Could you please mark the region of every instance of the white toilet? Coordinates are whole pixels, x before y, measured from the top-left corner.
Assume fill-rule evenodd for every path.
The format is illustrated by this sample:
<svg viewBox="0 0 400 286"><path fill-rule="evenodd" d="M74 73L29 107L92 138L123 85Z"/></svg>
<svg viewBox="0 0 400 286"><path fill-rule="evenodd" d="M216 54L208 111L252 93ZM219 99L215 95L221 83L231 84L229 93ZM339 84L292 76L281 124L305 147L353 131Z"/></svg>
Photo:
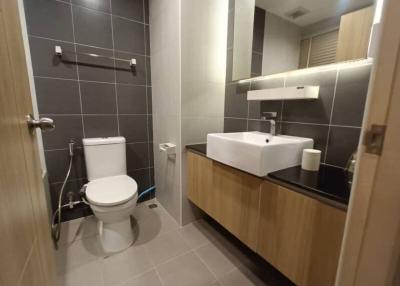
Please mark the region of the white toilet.
<svg viewBox="0 0 400 286"><path fill-rule="evenodd" d="M83 139L84 150L87 173L89 181L86 188L86 197L90 204L93 211L99 222L99 230L101 243L104 251L109 253L116 252L126 249L133 243L134 239L130 219L136 205L138 196L137 187L135 180L127 176L125 137L109 137L107 138L91 138Z"/></svg>

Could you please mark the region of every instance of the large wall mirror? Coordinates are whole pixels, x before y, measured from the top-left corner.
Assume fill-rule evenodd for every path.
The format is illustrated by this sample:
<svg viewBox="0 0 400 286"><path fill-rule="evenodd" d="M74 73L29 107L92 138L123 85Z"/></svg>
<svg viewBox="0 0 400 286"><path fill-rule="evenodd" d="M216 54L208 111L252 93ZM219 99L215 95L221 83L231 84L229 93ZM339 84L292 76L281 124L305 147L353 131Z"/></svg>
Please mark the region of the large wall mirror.
<svg viewBox="0 0 400 286"><path fill-rule="evenodd" d="M357 59L366 58L369 44L374 14L374 0L368 0L235 0L232 75L233 80L245 79L258 76L262 76Z"/></svg>

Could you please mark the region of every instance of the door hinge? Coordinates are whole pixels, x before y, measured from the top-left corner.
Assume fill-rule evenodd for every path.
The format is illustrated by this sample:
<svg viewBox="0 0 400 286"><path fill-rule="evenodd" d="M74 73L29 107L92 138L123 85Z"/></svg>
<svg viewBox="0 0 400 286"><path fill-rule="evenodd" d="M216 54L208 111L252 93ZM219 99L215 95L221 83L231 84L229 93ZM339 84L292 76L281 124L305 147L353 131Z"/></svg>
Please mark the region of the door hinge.
<svg viewBox="0 0 400 286"><path fill-rule="evenodd" d="M372 154L381 155L383 147L386 129L386 125L382 125L372 124L369 130L366 132L364 140L364 144L366 147L366 152Z"/></svg>

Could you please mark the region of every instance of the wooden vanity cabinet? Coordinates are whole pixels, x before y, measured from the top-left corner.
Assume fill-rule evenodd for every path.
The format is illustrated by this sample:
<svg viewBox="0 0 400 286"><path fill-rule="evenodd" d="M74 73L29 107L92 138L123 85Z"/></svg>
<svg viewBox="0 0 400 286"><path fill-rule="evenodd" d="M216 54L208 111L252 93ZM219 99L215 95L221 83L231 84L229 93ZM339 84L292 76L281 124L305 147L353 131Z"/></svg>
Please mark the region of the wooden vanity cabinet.
<svg viewBox="0 0 400 286"><path fill-rule="evenodd" d="M219 163L205 157L189 152L188 151L187 158L188 171L187 175L188 187L187 195L190 200L218 222L255 252L257 244L257 229L260 189L262 180L256 177Z"/></svg>
<svg viewBox="0 0 400 286"><path fill-rule="evenodd" d="M319 201L264 180L261 190L257 253L259 254L296 284L300 286L333 286L339 257L346 216L346 212L323 203Z"/></svg>
<svg viewBox="0 0 400 286"><path fill-rule="evenodd" d="M208 158L189 151L187 155L187 198L217 221L240 240L299 286L333 286L339 257L346 215L345 211L328 205L310 197L214 161Z"/></svg>

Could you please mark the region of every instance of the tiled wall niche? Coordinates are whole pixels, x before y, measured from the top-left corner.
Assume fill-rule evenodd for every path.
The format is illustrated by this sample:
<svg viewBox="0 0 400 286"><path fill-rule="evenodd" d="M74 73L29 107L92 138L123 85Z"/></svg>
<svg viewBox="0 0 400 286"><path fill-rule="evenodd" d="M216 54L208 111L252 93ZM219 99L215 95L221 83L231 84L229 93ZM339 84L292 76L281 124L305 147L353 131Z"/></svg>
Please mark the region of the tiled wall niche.
<svg viewBox="0 0 400 286"><path fill-rule="evenodd" d="M152 111L148 4L148 0L100 0L96 1L78 0L65 1L49 0L24 0L26 18L38 106L40 116L52 117L57 125L55 131L43 134L46 164L50 185L53 209L57 203L61 183L66 173L69 159L67 148L70 139L76 140L75 159L70 179L65 190L65 194L71 191L76 193L87 180L81 138L115 136L124 136L126 140L128 174L138 182L140 192L153 185ZM130 71L126 63L111 60L90 58L86 56L75 56L71 54L64 56L72 62L61 62L54 54L54 45L60 45L64 51L73 51L98 54L126 59L136 58L137 64L135 72ZM89 214L90 208L83 206L70 211L65 211L64 221Z"/></svg>
<svg viewBox="0 0 400 286"><path fill-rule="evenodd" d="M371 64L366 64L361 66L341 68L328 71L318 71L302 74L270 78L263 80L246 82L246 83L231 82L226 85L224 132L259 131L269 132L269 125L266 121L260 120L263 112L272 111L278 112L277 123L277 132L282 134L314 138L314 148L322 151L322 162L331 165L339 167L345 167L350 155L356 150L360 134L370 75ZM296 85L320 85L319 99L315 100L269 101L247 101L247 91L271 88L295 86Z"/></svg>

